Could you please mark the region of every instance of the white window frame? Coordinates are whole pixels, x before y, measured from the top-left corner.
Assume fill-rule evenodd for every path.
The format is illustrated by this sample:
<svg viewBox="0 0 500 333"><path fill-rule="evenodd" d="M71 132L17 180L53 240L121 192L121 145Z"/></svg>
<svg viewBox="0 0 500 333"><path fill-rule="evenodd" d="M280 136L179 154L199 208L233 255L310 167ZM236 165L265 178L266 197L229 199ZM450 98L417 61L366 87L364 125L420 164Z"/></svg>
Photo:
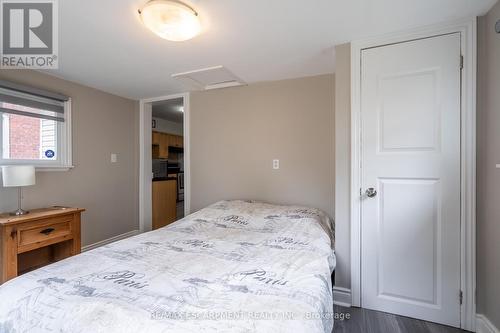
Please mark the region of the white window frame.
<svg viewBox="0 0 500 333"><path fill-rule="evenodd" d="M1 117L0 121L2 137L1 138L2 148L0 156L3 160L4 153L6 150L8 155L7 158L11 157L10 156L9 146L10 134L10 126L9 122L5 122L6 118L5 115L7 114L2 114Z"/></svg>
<svg viewBox="0 0 500 333"><path fill-rule="evenodd" d="M7 127L3 125L3 117L0 117L0 140L2 140L0 144L0 165L34 165L37 171L66 171L73 168L72 157L72 135L71 98L64 102L64 115L65 121L56 123L57 132L56 137L57 150L56 153L56 160L44 160L40 159L36 160L28 159L3 159L3 150L9 145L5 141L9 139L4 130Z"/></svg>

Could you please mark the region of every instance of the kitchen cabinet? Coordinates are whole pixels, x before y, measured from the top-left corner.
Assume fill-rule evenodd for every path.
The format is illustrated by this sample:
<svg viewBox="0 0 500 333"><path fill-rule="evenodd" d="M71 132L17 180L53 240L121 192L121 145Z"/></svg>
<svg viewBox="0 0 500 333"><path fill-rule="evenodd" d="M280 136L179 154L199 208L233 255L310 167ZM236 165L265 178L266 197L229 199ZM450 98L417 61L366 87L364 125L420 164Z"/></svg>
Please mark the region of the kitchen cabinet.
<svg viewBox="0 0 500 333"><path fill-rule="evenodd" d="M153 131L152 134L152 152L153 158L160 159L169 159L169 152L168 147L172 147L181 148L183 147L183 136L174 135L170 134L157 132Z"/></svg>
<svg viewBox="0 0 500 333"><path fill-rule="evenodd" d="M176 147L180 147L183 148L183 136L177 136L177 140L178 146Z"/></svg>
<svg viewBox="0 0 500 333"><path fill-rule="evenodd" d="M175 147L179 148L183 147L183 138L182 136L174 135L170 135L170 141L169 139L170 145L171 147Z"/></svg>
<svg viewBox="0 0 500 333"><path fill-rule="evenodd" d="M152 158L157 159L168 159L168 144L165 139L163 133L156 132L152 132Z"/></svg>
<svg viewBox="0 0 500 333"><path fill-rule="evenodd" d="M154 132L153 130L152 135L152 144L154 145L158 145L158 147L160 143L160 139L161 133L158 132Z"/></svg>
<svg viewBox="0 0 500 333"><path fill-rule="evenodd" d="M153 230L163 227L175 221L176 219L176 210L177 188L177 180L175 179L160 181L154 181L152 184L152 226Z"/></svg>
<svg viewBox="0 0 500 333"><path fill-rule="evenodd" d="M162 133L160 136L159 147L159 158L166 159L168 159L169 152L168 150L169 144L169 140L167 135Z"/></svg>

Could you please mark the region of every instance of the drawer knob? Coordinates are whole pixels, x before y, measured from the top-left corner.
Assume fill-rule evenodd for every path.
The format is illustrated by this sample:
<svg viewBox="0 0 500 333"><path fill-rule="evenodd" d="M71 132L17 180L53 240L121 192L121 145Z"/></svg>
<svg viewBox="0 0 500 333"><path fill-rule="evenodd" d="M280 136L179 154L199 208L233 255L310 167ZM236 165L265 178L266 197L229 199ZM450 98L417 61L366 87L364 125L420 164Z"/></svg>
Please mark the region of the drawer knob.
<svg viewBox="0 0 500 333"><path fill-rule="evenodd" d="M48 235L56 229L53 228L47 228L45 229L40 231L41 235L42 234Z"/></svg>

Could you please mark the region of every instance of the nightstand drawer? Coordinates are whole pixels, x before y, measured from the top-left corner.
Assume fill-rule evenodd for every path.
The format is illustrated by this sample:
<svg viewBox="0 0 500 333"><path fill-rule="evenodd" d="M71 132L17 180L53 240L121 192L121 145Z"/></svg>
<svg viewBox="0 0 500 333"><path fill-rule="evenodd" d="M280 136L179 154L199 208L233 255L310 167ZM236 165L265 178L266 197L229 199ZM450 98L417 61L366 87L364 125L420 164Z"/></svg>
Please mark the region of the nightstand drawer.
<svg viewBox="0 0 500 333"><path fill-rule="evenodd" d="M72 238L71 222L71 218L65 217L60 217L43 223L43 221L35 226L28 227L24 229L22 227L18 229L18 252L28 251L34 248L41 246L49 245L63 240Z"/></svg>

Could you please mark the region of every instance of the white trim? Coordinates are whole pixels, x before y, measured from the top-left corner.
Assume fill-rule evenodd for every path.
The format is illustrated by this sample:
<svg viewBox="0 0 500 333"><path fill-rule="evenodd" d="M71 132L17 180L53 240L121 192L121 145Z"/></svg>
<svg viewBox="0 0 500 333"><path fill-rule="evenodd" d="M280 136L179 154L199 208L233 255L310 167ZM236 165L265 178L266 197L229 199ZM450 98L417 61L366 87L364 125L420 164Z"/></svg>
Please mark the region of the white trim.
<svg viewBox="0 0 500 333"><path fill-rule="evenodd" d="M351 302L352 298L350 289L339 287L334 286L333 289L333 303L340 306L347 307L351 307Z"/></svg>
<svg viewBox="0 0 500 333"><path fill-rule="evenodd" d="M134 236L140 234L140 230L133 230L126 233L115 236L101 241L88 245L82 247L80 251L84 252L103 246L114 242Z"/></svg>
<svg viewBox="0 0 500 333"><path fill-rule="evenodd" d="M477 314L476 317L476 332L479 333L500 333L500 330L494 326L494 325L488 318L481 314Z"/></svg>
<svg viewBox="0 0 500 333"><path fill-rule="evenodd" d="M43 148L42 132L43 134L43 120L45 119L40 119L39 126L39 140L40 144L39 149L39 159L43 159L42 146ZM57 143L57 126L55 126L55 129L56 133L53 135L56 135L56 141Z"/></svg>
<svg viewBox="0 0 500 333"><path fill-rule="evenodd" d="M154 102L172 99L183 98L184 114L183 124L184 154L184 204L185 216L189 215L191 211L191 193L190 136L190 97L189 93L176 94L145 99L140 99L140 126L139 143L140 147L139 194L139 219L141 232L143 232L151 230L152 220L152 200L150 195L151 191L151 139L152 133L151 122L152 116L150 111L146 106Z"/></svg>
<svg viewBox="0 0 500 333"><path fill-rule="evenodd" d="M59 166L61 167L55 166L46 167L42 166L36 166L36 172L63 172L68 171L74 168L76 167L74 166Z"/></svg>
<svg viewBox="0 0 500 333"><path fill-rule="evenodd" d="M0 122L2 126L2 151L0 156L0 160L1 159L5 158L3 157L5 154L7 160L10 156L10 149L9 151L10 143L10 121L8 121L8 117L6 114L2 114L1 117Z"/></svg>
<svg viewBox="0 0 500 333"><path fill-rule="evenodd" d="M152 140L150 131L152 131L151 127L152 119L151 106L141 100L140 103L140 124L139 139L140 151L139 158L140 162L139 173L139 223L140 231L144 232L152 229L152 209L151 205L152 201L152 186L151 182L152 178L152 154L151 149L145 149L151 146Z"/></svg>
<svg viewBox="0 0 500 333"><path fill-rule="evenodd" d="M462 165L461 204L462 208L461 221L461 289L463 293L463 303L461 309L461 328L471 331L475 331L476 327L476 215L476 102L477 68L477 19L475 18L462 26L462 53L464 57L464 67L462 73L462 126L461 143Z"/></svg>
<svg viewBox="0 0 500 333"><path fill-rule="evenodd" d="M60 168L72 168L73 166L72 145L73 141L72 132L72 100L70 97L65 103L65 130L62 134L63 136L61 141L61 150L63 154L58 155L62 157L61 162Z"/></svg>
<svg viewBox="0 0 500 333"><path fill-rule="evenodd" d="M227 82L219 83L207 85L205 88L205 90L212 90L226 88L240 86L245 85L244 83L236 81L231 81Z"/></svg>
<svg viewBox="0 0 500 333"><path fill-rule="evenodd" d="M190 114L191 116L190 107L190 96L187 92L184 96L183 102L184 106L183 133L184 144L183 142L184 150L184 155L183 153L184 161L184 216L190 215L191 211L191 175L190 140Z"/></svg>
<svg viewBox="0 0 500 333"><path fill-rule="evenodd" d="M360 143L361 127L360 117L361 107L360 103L361 91L361 50L368 48L451 33L460 33L462 41L462 53L464 57L464 69L462 73L462 127L461 140L462 162L461 189L462 193L461 230L461 287L463 291L463 303L461 309L461 328L467 330L474 331L476 322L475 317L476 253L475 244L475 203L476 123L476 28L477 22L475 17L467 19L374 38L351 42L351 181L351 222L351 290L353 306L361 306L361 233L360 200L359 191L361 183L360 163L361 159Z"/></svg>

